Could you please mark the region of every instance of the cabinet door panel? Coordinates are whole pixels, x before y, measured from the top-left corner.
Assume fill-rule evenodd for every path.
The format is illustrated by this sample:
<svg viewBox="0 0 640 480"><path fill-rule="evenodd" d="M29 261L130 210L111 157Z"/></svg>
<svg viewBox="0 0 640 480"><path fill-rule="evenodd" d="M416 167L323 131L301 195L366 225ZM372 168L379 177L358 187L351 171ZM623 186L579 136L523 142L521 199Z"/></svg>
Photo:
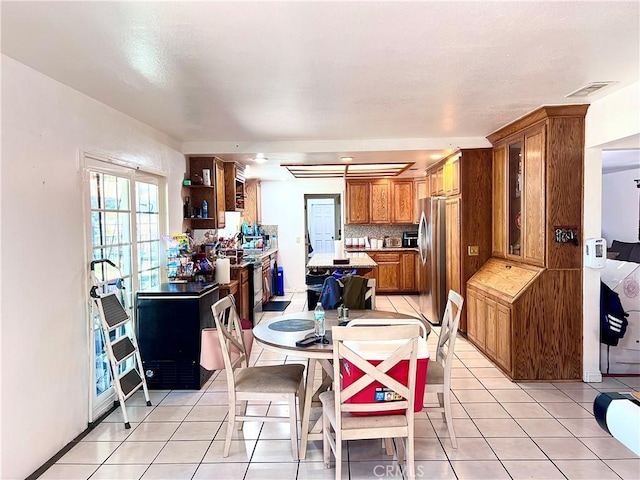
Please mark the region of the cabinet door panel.
<svg viewBox="0 0 640 480"><path fill-rule="evenodd" d="M396 292L400 291L401 268L401 264L399 255L394 259L386 254L379 254L375 260L377 264L378 262L376 285L376 291L385 292Z"/></svg>
<svg viewBox="0 0 640 480"><path fill-rule="evenodd" d="M457 195L460 191L459 172L459 158L456 158L447 162L444 167L444 191L447 196L453 195Z"/></svg>
<svg viewBox="0 0 640 480"><path fill-rule="evenodd" d="M460 244L460 198L448 199L446 202L446 259L446 286L447 290L453 290L456 292L461 293Z"/></svg>
<svg viewBox="0 0 640 480"><path fill-rule="evenodd" d="M415 259L416 257L415 253L402 253L402 262L401 266L402 274L402 290L406 292L412 292L416 291L416 286L415 282L416 272L415 267L416 263Z"/></svg>
<svg viewBox="0 0 640 480"><path fill-rule="evenodd" d="M215 177L216 199L216 211L218 228L225 228L225 185L224 168L222 162L215 161Z"/></svg>
<svg viewBox="0 0 640 480"><path fill-rule="evenodd" d="M524 166L524 201L522 221L523 234L523 259L528 262L544 265L544 233L545 229L544 180L544 153L545 141L544 128L534 133L525 135L524 152L525 157Z"/></svg>
<svg viewBox="0 0 640 480"><path fill-rule="evenodd" d="M413 181L391 181L392 189L392 223L413 223L414 219L414 208Z"/></svg>
<svg viewBox="0 0 640 480"><path fill-rule="evenodd" d="M511 312L509 308L501 304L497 304L496 331L496 361L510 373L512 369L511 366Z"/></svg>
<svg viewBox="0 0 640 480"><path fill-rule="evenodd" d="M467 311L467 332L468 338L474 342L474 343L479 344L478 333L478 295L472 290L467 290L467 299L466 303Z"/></svg>
<svg viewBox="0 0 640 480"><path fill-rule="evenodd" d="M423 179L416 180L415 187L415 197L416 199L414 207L414 223L419 223L420 217L421 212L419 207L420 203L419 200L429 197L429 193L430 187L429 183L430 181L430 176L427 176Z"/></svg>
<svg viewBox="0 0 640 480"><path fill-rule="evenodd" d="M371 202L371 210L370 223L391 223L391 190L390 183L384 179L379 181L371 182L370 188Z"/></svg>
<svg viewBox="0 0 640 480"><path fill-rule="evenodd" d="M486 309L486 320L485 339L486 351L491 357L495 359L497 350L496 345L496 330L497 326L496 313L496 302L487 298L485 299Z"/></svg>
<svg viewBox="0 0 640 480"><path fill-rule="evenodd" d="M357 182L347 181L346 185L347 207L347 223L354 224L369 224L370 198L369 182Z"/></svg>
<svg viewBox="0 0 640 480"><path fill-rule="evenodd" d="M493 256L505 258L506 254L506 225L507 221L506 212L506 146L501 146L494 149L493 154L493 218L492 223L493 227L492 244Z"/></svg>

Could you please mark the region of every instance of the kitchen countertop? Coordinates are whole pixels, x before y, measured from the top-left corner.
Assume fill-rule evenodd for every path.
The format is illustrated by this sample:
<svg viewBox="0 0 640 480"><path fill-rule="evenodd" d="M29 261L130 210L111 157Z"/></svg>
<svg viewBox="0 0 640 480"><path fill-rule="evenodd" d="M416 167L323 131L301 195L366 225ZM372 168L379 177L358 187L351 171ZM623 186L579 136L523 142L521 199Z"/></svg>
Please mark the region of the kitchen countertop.
<svg viewBox="0 0 640 480"><path fill-rule="evenodd" d="M140 291L137 293L139 297L149 297L169 295L183 296L202 295L210 291L219 287L219 284L215 282L168 282Z"/></svg>
<svg viewBox="0 0 640 480"><path fill-rule="evenodd" d="M345 252L418 252L418 248L414 247L389 247L377 248L355 247L345 247Z"/></svg>
<svg viewBox="0 0 640 480"><path fill-rule="evenodd" d="M350 258L350 264L336 265L332 261L337 258L335 254L316 254L311 257L307 264L307 268L361 268L366 269L377 268L378 264L364 251L360 251L356 252L346 252L342 258Z"/></svg>
<svg viewBox="0 0 640 480"><path fill-rule="evenodd" d="M278 252L278 247L274 248L270 248L267 250L262 251L258 253L247 254L246 256L254 257L262 261L264 258L269 256ZM231 269L246 268L251 262L244 260L243 256L243 261L239 264L232 264L230 267Z"/></svg>

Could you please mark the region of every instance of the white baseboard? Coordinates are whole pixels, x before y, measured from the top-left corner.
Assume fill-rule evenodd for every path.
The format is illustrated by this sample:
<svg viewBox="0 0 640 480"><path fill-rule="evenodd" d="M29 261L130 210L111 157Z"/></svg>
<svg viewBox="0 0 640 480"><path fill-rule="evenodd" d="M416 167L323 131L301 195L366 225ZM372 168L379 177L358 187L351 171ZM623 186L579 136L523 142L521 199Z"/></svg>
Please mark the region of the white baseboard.
<svg viewBox="0 0 640 480"><path fill-rule="evenodd" d="M583 374L583 381L589 383L597 383L602 382L602 373L598 370L592 370L590 371L585 371Z"/></svg>

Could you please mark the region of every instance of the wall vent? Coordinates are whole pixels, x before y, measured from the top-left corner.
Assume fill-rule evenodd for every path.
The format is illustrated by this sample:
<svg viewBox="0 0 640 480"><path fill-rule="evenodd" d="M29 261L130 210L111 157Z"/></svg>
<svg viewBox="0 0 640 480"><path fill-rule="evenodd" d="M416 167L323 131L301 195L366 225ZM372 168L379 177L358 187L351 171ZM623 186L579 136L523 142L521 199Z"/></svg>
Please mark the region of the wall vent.
<svg viewBox="0 0 640 480"><path fill-rule="evenodd" d="M594 93L599 91L604 88L617 82L609 81L603 82L592 82L581 88L565 96L568 97L586 97Z"/></svg>

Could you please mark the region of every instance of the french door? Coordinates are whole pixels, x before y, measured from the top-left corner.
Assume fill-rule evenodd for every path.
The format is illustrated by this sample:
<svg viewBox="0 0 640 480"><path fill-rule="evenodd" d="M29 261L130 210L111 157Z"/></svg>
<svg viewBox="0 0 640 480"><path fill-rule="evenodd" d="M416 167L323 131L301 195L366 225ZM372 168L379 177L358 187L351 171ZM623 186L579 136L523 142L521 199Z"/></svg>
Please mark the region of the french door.
<svg viewBox="0 0 640 480"><path fill-rule="evenodd" d="M88 263L95 260L107 259L117 265L119 271L105 263L96 264L95 273L103 292L115 288L115 281L119 276L123 277L126 297L121 300L132 316L136 291L158 285L162 280L162 253L161 236L164 232L162 214L164 178L139 172L139 170L85 157L85 176L87 197ZM90 423L111 407L115 395L109 363L104 346L104 338L99 319L93 310L89 307L89 346L91 366L90 389Z"/></svg>

